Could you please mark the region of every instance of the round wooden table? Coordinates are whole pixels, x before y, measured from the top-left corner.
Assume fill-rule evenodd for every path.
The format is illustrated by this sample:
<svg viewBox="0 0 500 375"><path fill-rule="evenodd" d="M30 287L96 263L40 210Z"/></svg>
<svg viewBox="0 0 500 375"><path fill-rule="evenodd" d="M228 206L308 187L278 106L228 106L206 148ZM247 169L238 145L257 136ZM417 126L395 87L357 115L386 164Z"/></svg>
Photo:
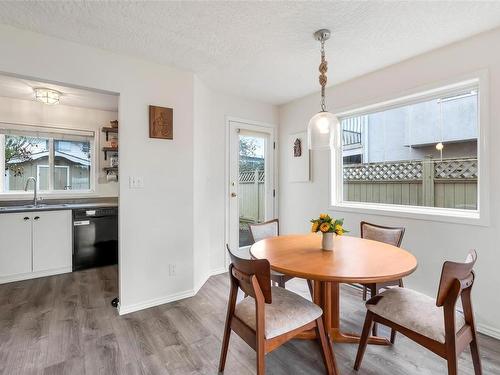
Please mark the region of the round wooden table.
<svg viewBox="0 0 500 375"><path fill-rule="evenodd" d="M340 283L380 283L397 280L412 273L417 267L417 260L412 254L400 248L380 242L347 236L342 236L335 238L335 251L325 251L321 249L321 235L315 234L307 235L287 235L269 238L259 241L250 247L250 254L257 259L268 259L273 270L292 276L306 279L313 280L313 301L323 308L325 328L334 342L349 343L359 343L359 335L344 333L340 331ZM388 340L378 337L370 337L369 344L389 344ZM301 338L315 338L314 331L301 336Z"/></svg>

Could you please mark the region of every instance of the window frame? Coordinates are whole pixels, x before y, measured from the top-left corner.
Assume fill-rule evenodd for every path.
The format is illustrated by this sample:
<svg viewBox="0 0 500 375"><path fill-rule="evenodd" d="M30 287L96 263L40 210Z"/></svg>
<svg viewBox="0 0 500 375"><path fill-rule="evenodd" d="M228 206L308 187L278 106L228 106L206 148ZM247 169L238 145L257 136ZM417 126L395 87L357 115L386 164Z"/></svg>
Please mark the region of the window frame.
<svg viewBox="0 0 500 375"><path fill-rule="evenodd" d="M50 190L38 191L38 196L43 199L72 198L94 197L98 195L96 190L100 160L98 156L99 133L93 130L86 129L72 128L61 126L45 125L36 125L32 124L8 122L0 121L0 127L15 132L15 130L53 134L49 139L49 165L53 163L54 140L60 137L84 136L90 138L90 161L91 159L89 174L90 180L89 182L90 188L83 190L54 190L52 184L53 174L49 166L49 180ZM0 199L5 201L12 200L30 199L34 194L30 191L26 192L22 191L16 191L8 192L0 191Z"/></svg>
<svg viewBox="0 0 500 375"><path fill-rule="evenodd" d="M399 205L378 203L352 202L343 200L343 181L342 148L333 149L330 154L330 210L335 211L396 217L432 221L485 226L489 226L490 221L489 198L490 185L489 180L489 135L490 131L489 112L489 75L487 69L417 88L388 97L376 99L364 104L354 105L336 112L335 114L339 119L384 110L409 104L454 91L474 85L478 86L478 121L477 156L479 165L478 172L478 203L477 210Z"/></svg>

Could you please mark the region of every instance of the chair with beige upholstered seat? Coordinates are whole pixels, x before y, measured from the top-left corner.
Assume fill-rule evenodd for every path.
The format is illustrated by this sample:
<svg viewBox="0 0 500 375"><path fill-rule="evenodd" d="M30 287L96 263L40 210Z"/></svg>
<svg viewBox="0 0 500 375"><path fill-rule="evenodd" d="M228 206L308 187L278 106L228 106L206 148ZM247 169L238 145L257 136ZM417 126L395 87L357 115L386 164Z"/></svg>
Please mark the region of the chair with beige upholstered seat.
<svg viewBox="0 0 500 375"><path fill-rule="evenodd" d="M471 291L474 281L473 267L477 258L476 251L471 251L465 263L445 262L443 266L437 300L412 290L403 288L395 288L389 289L371 298L366 304L368 310L365 321L354 368L359 369L366 347L371 328L372 322L378 322L398 331L447 360L449 375L457 375L457 356L470 344L475 374L480 375L482 373L471 300ZM456 305L459 295L462 302L463 314L456 310Z"/></svg>
<svg viewBox="0 0 500 375"><path fill-rule="evenodd" d="M405 228L401 227L391 227L383 226L361 221L360 226L361 238L382 242L398 247L400 247L402 242L405 231ZM363 284L363 300L366 301L367 291L369 288L371 297L375 296L381 290L393 286L405 287L404 286L402 278L397 280L389 281L382 283ZM396 332L392 329L390 338L391 344L395 342ZM373 335L377 337L377 325L373 324Z"/></svg>
<svg viewBox="0 0 500 375"><path fill-rule="evenodd" d="M271 287L270 263L265 259L253 260L238 258L228 249L231 259L229 274L231 281L231 286L219 367L219 372L223 372L226 361L231 331L235 332L257 352L257 375L265 375L265 355L306 330L315 329L321 345L324 362L328 374L337 374L336 366L332 347L323 325L322 309L315 304L294 293L283 288ZM237 296L239 288L249 296L237 303Z"/></svg>
<svg viewBox="0 0 500 375"><path fill-rule="evenodd" d="M272 237L279 236L279 219L274 219L263 223L255 224L249 224L250 236L254 243L261 240ZM271 280L275 283L280 287L285 288L285 283L293 278L293 277L271 270ZM312 283L309 279L307 282L308 286L311 296L313 295L312 288Z"/></svg>

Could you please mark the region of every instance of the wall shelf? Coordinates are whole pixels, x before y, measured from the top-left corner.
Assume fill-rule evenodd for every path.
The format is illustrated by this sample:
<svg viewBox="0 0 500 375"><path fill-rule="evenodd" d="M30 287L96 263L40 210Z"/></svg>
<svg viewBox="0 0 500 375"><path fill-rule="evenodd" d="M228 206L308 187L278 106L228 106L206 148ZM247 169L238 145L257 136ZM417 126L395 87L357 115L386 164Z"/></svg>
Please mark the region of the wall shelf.
<svg viewBox="0 0 500 375"><path fill-rule="evenodd" d="M104 160L107 160L107 153L110 152L118 152L118 147L103 147L102 150L104 153Z"/></svg>
<svg viewBox="0 0 500 375"><path fill-rule="evenodd" d="M116 126L115 126L105 126L101 128L101 131L106 134L106 142L110 141L109 140L109 134L118 134L119 130L120 129ZM104 154L104 160L108 160L108 153L118 153L118 147L102 147L102 151ZM106 175L115 174L118 178L118 167L114 167L111 166L102 168ZM118 124L118 121L111 121L111 124L113 125L113 123L116 125Z"/></svg>
<svg viewBox="0 0 500 375"><path fill-rule="evenodd" d="M103 131L106 135L106 141L110 140L109 139L109 133L112 133L117 134L118 132L118 128L116 127L102 127L102 133Z"/></svg>

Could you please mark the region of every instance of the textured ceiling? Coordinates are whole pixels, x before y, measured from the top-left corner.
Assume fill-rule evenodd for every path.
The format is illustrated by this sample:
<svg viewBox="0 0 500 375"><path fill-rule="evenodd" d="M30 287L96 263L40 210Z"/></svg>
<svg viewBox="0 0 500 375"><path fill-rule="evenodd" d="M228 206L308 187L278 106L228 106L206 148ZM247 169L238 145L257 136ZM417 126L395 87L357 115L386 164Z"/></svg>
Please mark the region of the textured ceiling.
<svg viewBox="0 0 500 375"><path fill-rule="evenodd" d="M34 88L39 87L49 88L61 92L60 104L79 107L111 111L118 111L118 95L109 94L78 88L65 86L44 82L26 79L10 76L0 75L0 96L28 100L34 100Z"/></svg>
<svg viewBox="0 0 500 375"><path fill-rule="evenodd" d="M329 84L341 82L495 27L500 26L500 2L461 1L365 2L352 1L308 2L82 2L38 2L2 1L0 8L0 22L73 41L170 65L197 73L211 87L230 93L277 104L286 102L317 90L318 45L311 35L318 28L327 27L333 31L333 38L327 43L327 56L330 63Z"/></svg>

